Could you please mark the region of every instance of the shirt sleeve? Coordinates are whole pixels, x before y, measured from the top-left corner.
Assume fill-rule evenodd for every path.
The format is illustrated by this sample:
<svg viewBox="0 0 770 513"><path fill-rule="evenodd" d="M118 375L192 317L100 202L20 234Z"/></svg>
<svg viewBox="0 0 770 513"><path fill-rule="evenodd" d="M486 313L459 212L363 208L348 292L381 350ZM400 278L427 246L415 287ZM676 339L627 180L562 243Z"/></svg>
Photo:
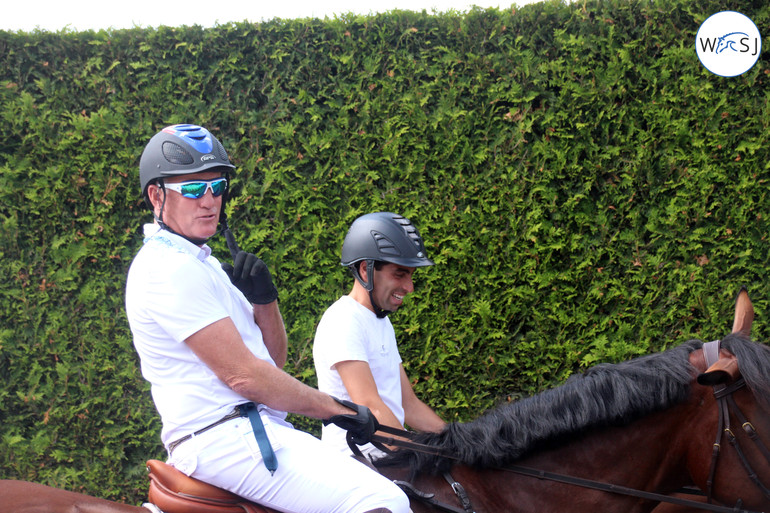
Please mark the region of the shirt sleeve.
<svg viewBox="0 0 770 513"><path fill-rule="evenodd" d="M327 368L332 369L338 362L354 360L369 362L365 344L366 336L364 328L350 312L346 312L342 309L331 307L324 315L316 331L314 343L314 358Z"/></svg>

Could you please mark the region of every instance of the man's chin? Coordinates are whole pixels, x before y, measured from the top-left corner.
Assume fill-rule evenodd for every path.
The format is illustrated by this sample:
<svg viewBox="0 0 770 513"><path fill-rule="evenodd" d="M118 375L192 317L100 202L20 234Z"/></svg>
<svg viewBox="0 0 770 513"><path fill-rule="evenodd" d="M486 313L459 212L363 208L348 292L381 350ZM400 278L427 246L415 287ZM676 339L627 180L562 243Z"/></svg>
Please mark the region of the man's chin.
<svg viewBox="0 0 770 513"><path fill-rule="evenodd" d="M208 238L213 237L217 232L218 220L215 222L207 223L196 230L199 235L203 238Z"/></svg>

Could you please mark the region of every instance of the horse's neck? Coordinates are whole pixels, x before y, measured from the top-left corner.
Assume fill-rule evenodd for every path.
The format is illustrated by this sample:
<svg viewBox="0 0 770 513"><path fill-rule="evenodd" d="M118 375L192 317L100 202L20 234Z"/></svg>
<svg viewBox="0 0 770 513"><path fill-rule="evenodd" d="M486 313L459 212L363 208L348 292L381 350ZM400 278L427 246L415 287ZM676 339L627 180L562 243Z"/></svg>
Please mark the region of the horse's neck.
<svg viewBox="0 0 770 513"><path fill-rule="evenodd" d="M713 436L713 429L700 427L706 420L709 407L704 394L694 394L688 402L663 411L651 414L624 426L595 429L557 448L541 451L521 460L522 465L614 483L629 487L641 487L647 489L676 489L691 482L686 467L687 454L694 444L703 444L707 448L711 445L707 438Z"/></svg>
<svg viewBox="0 0 770 513"><path fill-rule="evenodd" d="M693 466L693 454L703 455L702 465L708 467L716 427L716 405L711 388L700 386L693 381L688 401L670 408L644 416L624 426L594 429L554 449L538 452L522 460L522 464L537 466L567 474L579 475L591 479L602 480L630 487L660 490L673 490L693 482L686 466ZM693 351L688 359L697 372L705 372L706 364L702 351Z"/></svg>
<svg viewBox="0 0 770 513"><path fill-rule="evenodd" d="M653 490L657 492L671 492L692 482L686 468L686 457L690 443L688 432L696 425L686 426L689 421L700 421L696 400L668 410L647 416L626 426L597 429L556 448L540 451L517 461L513 465L642 490ZM515 512L536 513L544 511L570 511L578 513L592 513L596 511L622 511L628 513L643 513L651 511L651 504L620 494L597 493L587 488L560 484L546 479L537 479L506 470L477 471L466 467L455 467L451 473L464 487L473 489L474 505L477 511L499 511L499 504L516 505ZM441 479L427 478L435 480L427 485L430 491L441 490ZM447 493L445 499L451 500L451 495Z"/></svg>

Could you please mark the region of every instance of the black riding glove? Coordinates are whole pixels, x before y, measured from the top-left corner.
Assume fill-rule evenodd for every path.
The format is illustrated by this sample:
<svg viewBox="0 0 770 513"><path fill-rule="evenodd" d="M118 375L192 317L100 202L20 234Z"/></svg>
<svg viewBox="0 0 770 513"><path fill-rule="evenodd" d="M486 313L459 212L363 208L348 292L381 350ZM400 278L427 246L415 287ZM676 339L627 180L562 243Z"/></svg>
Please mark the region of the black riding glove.
<svg viewBox="0 0 770 513"><path fill-rule="evenodd" d="M222 268L228 276L233 284L238 288L251 303L263 305L275 301L278 297L278 292L273 283L271 275L265 263L259 258L253 254L239 250L234 259L234 265L223 263Z"/></svg>
<svg viewBox="0 0 770 513"><path fill-rule="evenodd" d="M375 417L371 412L368 407L351 402L346 400L342 400L335 397L335 400L346 407L357 412L356 414L345 414L335 415L323 421L324 425L332 423L343 429L347 430L350 438L356 445L365 445L371 441L371 437L379 428L379 424Z"/></svg>

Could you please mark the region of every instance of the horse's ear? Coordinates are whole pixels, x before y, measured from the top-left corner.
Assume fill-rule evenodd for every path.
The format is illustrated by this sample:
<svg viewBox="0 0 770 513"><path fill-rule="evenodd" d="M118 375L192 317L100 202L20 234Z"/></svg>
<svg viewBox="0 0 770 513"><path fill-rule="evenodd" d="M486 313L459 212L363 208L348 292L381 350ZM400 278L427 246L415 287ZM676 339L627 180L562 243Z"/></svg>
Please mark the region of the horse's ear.
<svg viewBox="0 0 770 513"><path fill-rule="evenodd" d="M740 371L736 357L728 352L722 350L719 360L708 368L704 373L700 374L697 378L698 383L702 385L711 386L725 383L737 379L740 375Z"/></svg>
<svg viewBox="0 0 770 513"><path fill-rule="evenodd" d="M739 333L748 338L750 337L751 327L754 316L754 311L753 306L748 294L746 286L742 286L736 298L734 325L733 323L732 333Z"/></svg>

